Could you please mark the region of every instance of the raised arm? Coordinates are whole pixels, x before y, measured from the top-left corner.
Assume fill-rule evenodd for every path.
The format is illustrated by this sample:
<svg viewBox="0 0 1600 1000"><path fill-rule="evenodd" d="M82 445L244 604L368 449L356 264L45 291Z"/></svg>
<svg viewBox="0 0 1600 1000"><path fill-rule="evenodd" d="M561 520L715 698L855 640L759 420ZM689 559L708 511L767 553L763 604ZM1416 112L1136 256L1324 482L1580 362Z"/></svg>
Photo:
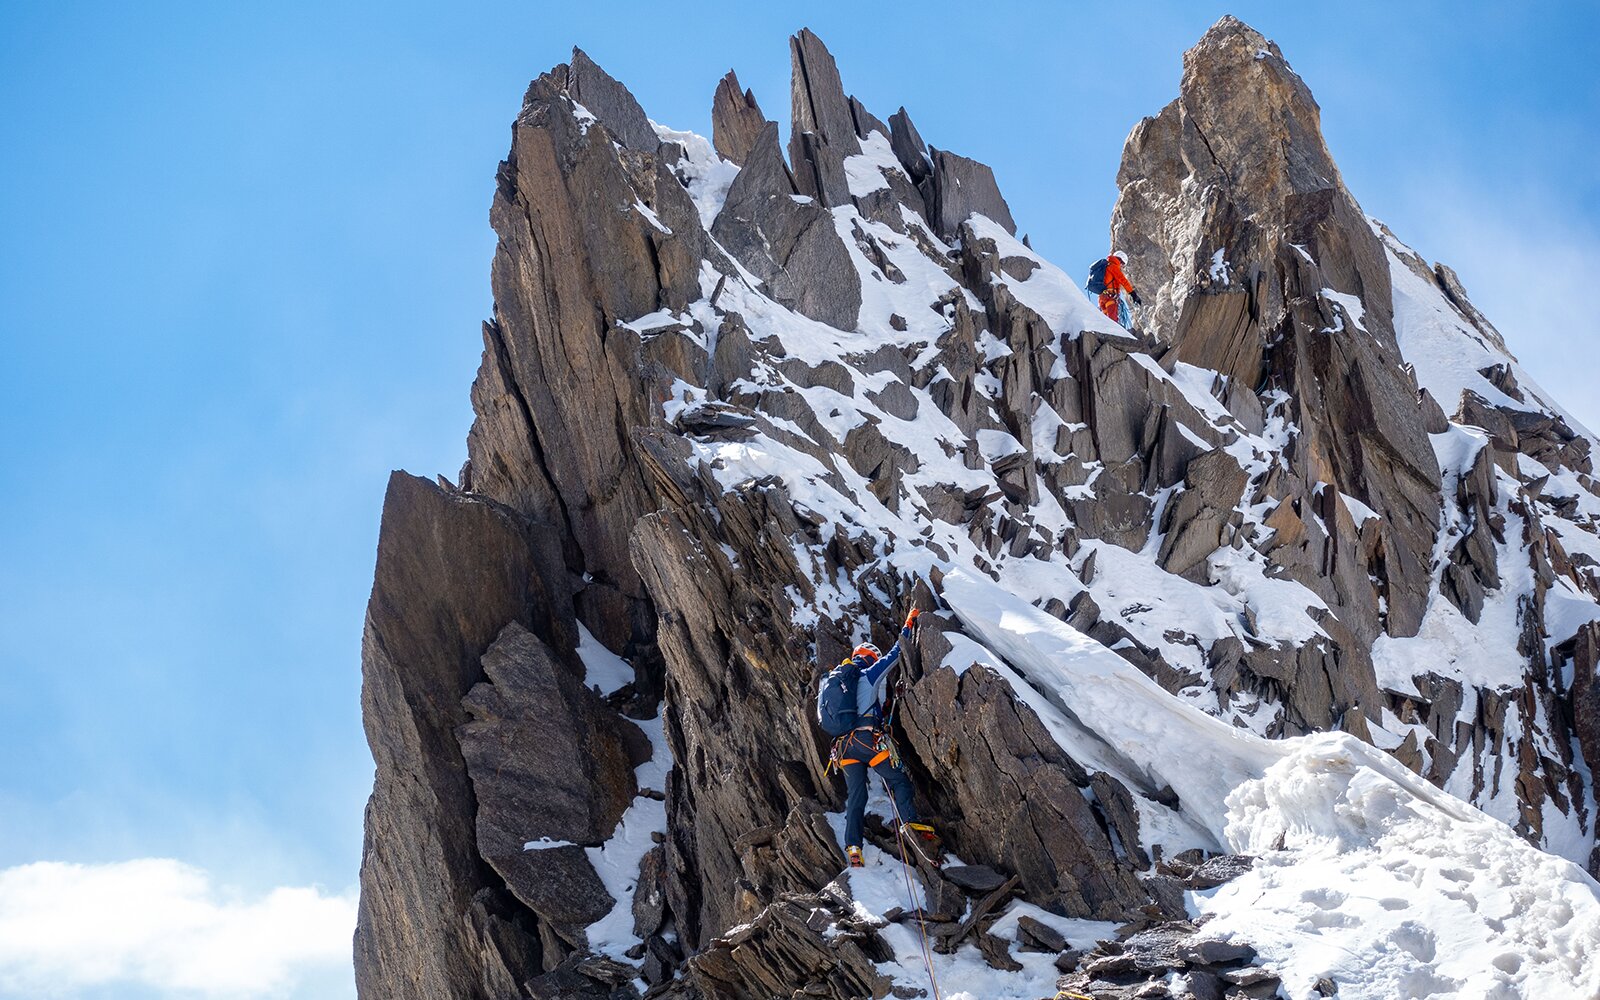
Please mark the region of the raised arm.
<svg viewBox="0 0 1600 1000"><path fill-rule="evenodd" d="M910 638L917 618L920 613L918 609L913 608L902 628L899 638L891 649L863 672L863 678L870 684L874 684L896 664L901 654L901 643Z"/></svg>

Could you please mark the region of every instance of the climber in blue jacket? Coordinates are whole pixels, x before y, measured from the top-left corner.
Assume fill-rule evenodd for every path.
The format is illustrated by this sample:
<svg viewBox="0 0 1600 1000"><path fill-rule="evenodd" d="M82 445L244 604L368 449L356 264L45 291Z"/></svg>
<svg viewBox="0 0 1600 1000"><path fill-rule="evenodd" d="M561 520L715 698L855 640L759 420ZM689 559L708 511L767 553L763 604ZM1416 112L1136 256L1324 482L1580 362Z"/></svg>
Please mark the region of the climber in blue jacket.
<svg viewBox="0 0 1600 1000"><path fill-rule="evenodd" d="M909 639L920 612L913 608L902 629L900 638L886 655L870 642L859 645L850 654L860 672L856 693L857 727L841 736L834 742L832 759L844 773L847 786L845 826L846 853L851 867L864 866L861 847L869 768L877 773L891 794L896 814L897 832L909 846L935 865L941 861L940 842L932 827L919 821L914 801L914 792L889 733L884 706L888 675L901 656L901 643Z"/></svg>

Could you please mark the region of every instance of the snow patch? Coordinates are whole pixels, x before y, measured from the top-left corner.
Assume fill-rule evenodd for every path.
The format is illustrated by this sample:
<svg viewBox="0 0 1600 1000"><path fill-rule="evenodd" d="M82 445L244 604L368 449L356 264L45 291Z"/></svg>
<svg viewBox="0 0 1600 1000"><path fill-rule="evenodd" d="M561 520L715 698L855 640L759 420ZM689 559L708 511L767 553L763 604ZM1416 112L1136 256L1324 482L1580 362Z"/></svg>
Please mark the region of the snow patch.
<svg viewBox="0 0 1600 1000"><path fill-rule="evenodd" d="M612 837L604 845L584 849L587 856L609 893L617 901L611 912L586 928L588 939L592 951L622 962L630 962L625 953L642 942L633 932L633 896L637 887L640 862L654 844L653 834L667 832L667 819L665 801L640 794L624 813ZM652 748L652 758L635 769L635 778L641 790L665 791L665 778L673 765L661 717L648 720L629 720L646 732Z"/></svg>
<svg viewBox="0 0 1600 1000"><path fill-rule="evenodd" d="M579 636L578 654L585 666L585 682L603 696L612 694L635 679L634 669L626 660L609 650L580 622L578 626Z"/></svg>
<svg viewBox="0 0 1600 1000"><path fill-rule="evenodd" d="M1231 278L1228 264L1225 258L1225 250L1219 247L1212 256L1208 274L1212 282L1219 282L1225 286L1231 284Z"/></svg>
<svg viewBox="0 0 1600 1000"><path fill-rule="evenodd" d="M851 197L859 198L890 187L884 172L901 170L898 159L893 152L889 140L882 132L875 130L866 138L860 140L861 152L845 158L843 164Z"/></svg>
<svg viewBox="0 0 1600 1000"><path fill-rule="evenodd" d="M1326 299L1340 307L1357 329L1364 333L1368 332L1364 324L1364 304L1358 296L1348 293L1339 292L1331 288L1322 288L1321 295ZM1343 328L1342 319L1337 326L1328 332L1340 332Z"/></svg>
<svg viewBox="0 0 1600 1000"><path fill-rule="evenodd" d="M718 156L709 140L693 132L674 130L651 120L650 124L662 142L676 143L685 150L675 167L695 206L703 227L708 233L726 198L728 191L739 170L739 166Z"/></svg>

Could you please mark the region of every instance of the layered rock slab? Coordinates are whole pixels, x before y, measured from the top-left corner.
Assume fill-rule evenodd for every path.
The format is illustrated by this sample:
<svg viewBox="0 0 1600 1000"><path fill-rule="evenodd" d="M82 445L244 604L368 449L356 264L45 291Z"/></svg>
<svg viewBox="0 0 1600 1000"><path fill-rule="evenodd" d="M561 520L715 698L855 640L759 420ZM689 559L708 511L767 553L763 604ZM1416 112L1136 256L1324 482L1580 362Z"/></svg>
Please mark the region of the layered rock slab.
<svg viewBox="0 0 1600 1000"><path fill-rule="evenodd" d="M377 775L367 812L355 954L357 986L362 995L421 999L442 996L495 997L505 983L518 983L540 971L538 938L530 919L480 858L473 821L477 804L455 731L468 720L461 698L483 678L481 658L507 623L513 621L570 651L575 641L558 536L485 499L455 494L424 480L396 472L386 494L375 577L363 639L363 714Z"/></svg>
<svg viewBox="0 0 1600 1000"><path fill-rule="evenodd" d="M776 123L766 122L753 140L744 166L732 184L710 233L761 280L772 297L805 315L840 329L855 329L861 302L860 278L835 227L833 215L810 195L802 195L778 148Z"/></svg>
<svg viewBox="0 0 1600 1000"><path fill-rule="evenodd" d="M963 857L1019 875L1028 898L1065 915L1098 919L1123 919L1150 901L1134 873L1138 866L1114 849L1106 813L1097 814L1090 802L1091 775L1054 742L1033 712L1017 700L1009 685L987 667L974 665L958 675L950 666L928 672L906 693L903 723L917 758L930 772L925 786L938 811L951 819L945 834ZM917 650L923 662L942 663L951 646L938 630L939 618L925 615ZM1137 820L1121 831L1123 843L1138 843Z"/></svg>

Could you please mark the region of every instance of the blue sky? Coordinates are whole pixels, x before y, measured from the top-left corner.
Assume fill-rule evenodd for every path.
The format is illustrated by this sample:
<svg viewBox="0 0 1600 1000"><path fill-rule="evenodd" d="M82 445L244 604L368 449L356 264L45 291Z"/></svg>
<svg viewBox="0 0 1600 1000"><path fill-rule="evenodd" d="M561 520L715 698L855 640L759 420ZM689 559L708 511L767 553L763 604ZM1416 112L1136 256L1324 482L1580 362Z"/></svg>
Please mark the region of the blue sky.
<svg viewBox="0 0 1600 1000"><path fill-rule="evenodd" d="M730 4L720 13L650 4L368 4L8 4L0 12L0 549L0 870L44 860L99 865L171 857L211 874L218 899L247 899L279 886L353 887L371 768L359 719L359 643L385 477L391 468L453 475L463 459L493 240L486 221L494 174L527 81L582 46L665 124L709 133L710 93L731 66L770 116L788 122L787 34L807 24L832 47L847 87L883 118L904 103L929 142L991 163L1020 225L1042 252L1075 271L1103 252L1121 144L1132 124L1176 96L1181 54L1221 13L1234 12L1276 40L1319 98L1331 148L1359 201L1425 255L1451 263L1533 374L1593 428L1600 424L1591 378L1600 325L1584 295L1600 265L1600 80L1591 55L1600 20L1596 4L1134 5L927 3L872 16L864 3Z"/></svg>

